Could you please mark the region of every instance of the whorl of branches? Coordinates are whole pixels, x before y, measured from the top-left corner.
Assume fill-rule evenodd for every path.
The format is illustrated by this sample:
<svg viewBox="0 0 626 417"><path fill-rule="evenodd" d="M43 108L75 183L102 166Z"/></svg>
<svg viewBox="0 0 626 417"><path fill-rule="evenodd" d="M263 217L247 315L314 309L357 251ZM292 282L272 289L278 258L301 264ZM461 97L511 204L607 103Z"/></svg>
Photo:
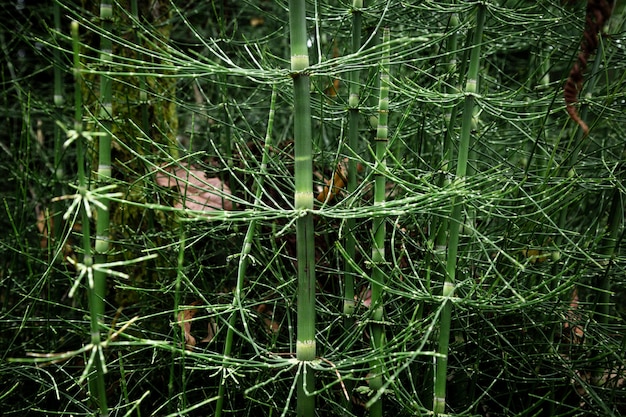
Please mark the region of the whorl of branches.
<svg viewBox="0 0 626 417"><path fill-rule="evenodd" d="M574 104L578 101L578 94L581 89L588 60L591 54L595 52L598 46L598 36L604 25L611 15L613 7L613 0L587 0L585 28L579 54L576 61L571 68L569 76L564 87L564 97L566 104L567 111L571 119L578 123L586 135L589 129L587 125L581 118Z"/></svg>

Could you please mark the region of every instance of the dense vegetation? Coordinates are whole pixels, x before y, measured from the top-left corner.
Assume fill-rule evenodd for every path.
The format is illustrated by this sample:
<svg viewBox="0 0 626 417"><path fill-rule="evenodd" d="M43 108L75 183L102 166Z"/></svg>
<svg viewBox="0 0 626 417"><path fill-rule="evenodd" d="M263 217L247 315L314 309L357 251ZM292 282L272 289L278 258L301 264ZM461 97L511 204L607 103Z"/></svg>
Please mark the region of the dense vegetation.
<svg viewBox="0 0 626 417"><path fill-rule="evenodd" d="M25 2L3 2L0 157L2 211L0 218L0 415L393 416L437 415L472 416L617 416L626 414L625 368L626 254L624 224L626 161L626 5L603 0L576 3L541 0L429 1L276 1L68 2L60 0L38 8Z"/></svg>

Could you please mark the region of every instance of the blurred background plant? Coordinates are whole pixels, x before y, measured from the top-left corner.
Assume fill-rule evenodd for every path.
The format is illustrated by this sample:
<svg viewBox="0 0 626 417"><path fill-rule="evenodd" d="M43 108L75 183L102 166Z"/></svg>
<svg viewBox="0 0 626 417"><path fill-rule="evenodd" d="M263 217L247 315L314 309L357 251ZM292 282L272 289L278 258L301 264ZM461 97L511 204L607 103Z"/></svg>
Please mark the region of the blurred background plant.
<svg viewBox="0 0 626 417"><path fill-rule="evenodd" d="M90 415L94 413L117 415L295 415L297 395L313 395L315 408L297 415L350 415L605 416L626 414L624 379L626 264L624 249L626 37L623 3L589 1L597 7L615 7L590 57L575 105L589 132L569 118L562 90L580 51L586 24L586 4L527 0L420 2L370 1L306 3L310 87L313 212L294 206L296 183L294 144L294 80L299 74L290 65L289 6L287 1L224 1L111 2L111 18L103 14L99 3L59 1L36 7L24 1L3 1L0 172L6 184L1 188L0 291L0 399L3 415ZM296 358L299 254L296 224L305 212L312 220L315 270L316 358L305 366ZM109 243L91 270L106 270L101 321L92 322L94 297L87 275L86 255L99 248L96 239ZM112 172L103 191L99 176L102 135L111 135ZM106 236L95 236L103 214L83 204L85 195L109 205ZM78 22L79 64L74 65L70 21ZM315 386L302 386L304 370L315 373Z"/></svg>

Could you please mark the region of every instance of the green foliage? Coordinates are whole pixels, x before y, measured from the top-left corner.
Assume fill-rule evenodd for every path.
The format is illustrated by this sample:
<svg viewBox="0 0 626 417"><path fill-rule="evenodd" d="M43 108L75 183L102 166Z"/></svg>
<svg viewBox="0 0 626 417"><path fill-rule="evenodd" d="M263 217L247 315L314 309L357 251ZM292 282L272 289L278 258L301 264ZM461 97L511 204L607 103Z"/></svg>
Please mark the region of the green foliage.
<svg viewBox="0 0 626 417"><path fill-rule="evenodd" d="M101 373L110 415L296 415L297 382L313 371L316 415L367 415L366 405L380 397L383 415L432 415L434 394L445 392L445 414L486 416L617 416L626 413L624 389L626 262L624 231L626 136L625 5L618 1L597 52L591 56L577 106L590 131L586 136L567 113L562 88L576 58L585 24L585 6L551 1L366 2L356 11L350 2L306 2L311 110L312 184L316 199L312 211L294 205L294 191L307 185L294 161L294 88L290 59L288 1L159 2L158 11L141 2L115 3L111 29L103 30L97 9L61 1L60 27L51 8L4 2L3 11L15 24L0 27L2 62L0 173L4 178L0 222L0 399L3 415L93 415L85 371ZM84 227L96 230L97 215L82 220L77 206L92 214L78 195L111 202L111 248L99 265L106 271L108 284L98 341L92 337L87 275L78 282L86 251L96 244ZM297 359L299 241L295 228L305 214L314 225L316 359L305 366ZM101 127L99 77L112 79L112 189L99 189L95 155ZM383 167L375 148L381 62L389 51L389 127ZM70 20L80 25L84 135L76 134ZM113 42L111 70L100 54L100 37ZM384 222L386 238L374 240L373 219ZM482 36L475 35L478 8L485 10ZM434 383L435 362L446 363L445 376ZM384 246L384 262L372 258L372 247ZM467 86L467 75L478 72L476 90ZM384 304L383 317L375 317L371 302ZM80 138L85 155L75 141L59 147L59 139ZM93 366L100 351L107 371ZM390 27L390 41L382 42L382 27ZM448 333L447 350L440 347L443 332ZM63 78L52 83L55 67ZM373 189L377 176L386 187ZM373 372L383 375L372 384Z"/></svg>

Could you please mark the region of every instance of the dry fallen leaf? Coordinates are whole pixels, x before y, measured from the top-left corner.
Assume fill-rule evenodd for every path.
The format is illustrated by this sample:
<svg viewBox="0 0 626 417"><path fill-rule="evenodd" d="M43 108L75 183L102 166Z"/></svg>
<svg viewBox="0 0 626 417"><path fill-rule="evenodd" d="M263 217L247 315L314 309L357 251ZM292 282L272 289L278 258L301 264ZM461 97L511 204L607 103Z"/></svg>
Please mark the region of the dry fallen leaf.
<svg viewBox="0 0 626 417"><path fill-rule="evenodd" d="M363 305L368 309L371 305L371 299L372 293L371 289L370 289L366 287L362 289L359 295L355 295L354 299L357 303L361 303Z"/></svg>
<svg viewBox="0 0 626 417"><path fill-rule="evenodd" d="M207 178L203 170L193 165L183 165L175 169L168 166L162 166L155 176L157 184L169 188L177 187L180 197L175 204L175 208L183 208L200 211L228 210L232 210L233 206L232 201L227 197L231 195L230 188L217 177Z"/></svg>
<svg viewBox="0 0 626 417"><path fill-rule="evenodd" d="M197 309L192 309L181 311L178 315L178 323L184 331L184 336L187 349L192 349L196 344L196 340L191 334L191 322L197 311ZM192 303L193 306L195 303Z"/></svg>
<svg viewBox="0 0 626 417"><path fill-rule="evenodd" d="M199 310L196 307L179 312L177 325L178 323L180 325L184 333L185 342L187 350L192 350L197 344L196 338L191 334L191 330L193 319ZM217 325L212 317L209 320L207 327L207 336L202 339L199 343L211 343L217 332ZM191 306L196 306L201 304L200 300L191 303Z"/></svg>
<svg viewBox="0 0 626 417"><path fill-rule="evenodd" d="M217 332L217 325L212 317L211 319L210 317L207 327L207 336L200 341L200 343L210 343L213 339L215 336Z"/></svg>
<svg viewBox="0 0 626 417"><path fill-rule="evenodd" d="M262 317L265 325L265 330L269 332L274 334L278 332L280 327L279 323L273 319L274 313L272 309L266 304L261 304L254 308Z"/></svg>
<svg viewBox="0 0 626 417"><path fill-rule="evenodd" d="M584 331L582 326L578 324L581 320L580 312L578 312L579 304L578 288L574 288L567 313L566 314L566 320L563 324L564 331L566 338L576 345L582 343L584 336Z"/></svg>
<svg viewBox="0 0 626 417"><path fill-rule="evenodd" d="M320 202L331 202L337 194L347 185L348 169L347 170L349 159L344 157L344 160L339 163L334 173L332 181L324 179L325 185L321 192L317 195L316 199ZM362 164L357 164L357 172L362 172L363 168Z"/></svg>
<svg viewBox="0 0 626 417"><path fill-rule="evenodd" d="M250 20L250 26L255 27L260 26L264 24L264 18L262 17L252 17Z"/></svg>

